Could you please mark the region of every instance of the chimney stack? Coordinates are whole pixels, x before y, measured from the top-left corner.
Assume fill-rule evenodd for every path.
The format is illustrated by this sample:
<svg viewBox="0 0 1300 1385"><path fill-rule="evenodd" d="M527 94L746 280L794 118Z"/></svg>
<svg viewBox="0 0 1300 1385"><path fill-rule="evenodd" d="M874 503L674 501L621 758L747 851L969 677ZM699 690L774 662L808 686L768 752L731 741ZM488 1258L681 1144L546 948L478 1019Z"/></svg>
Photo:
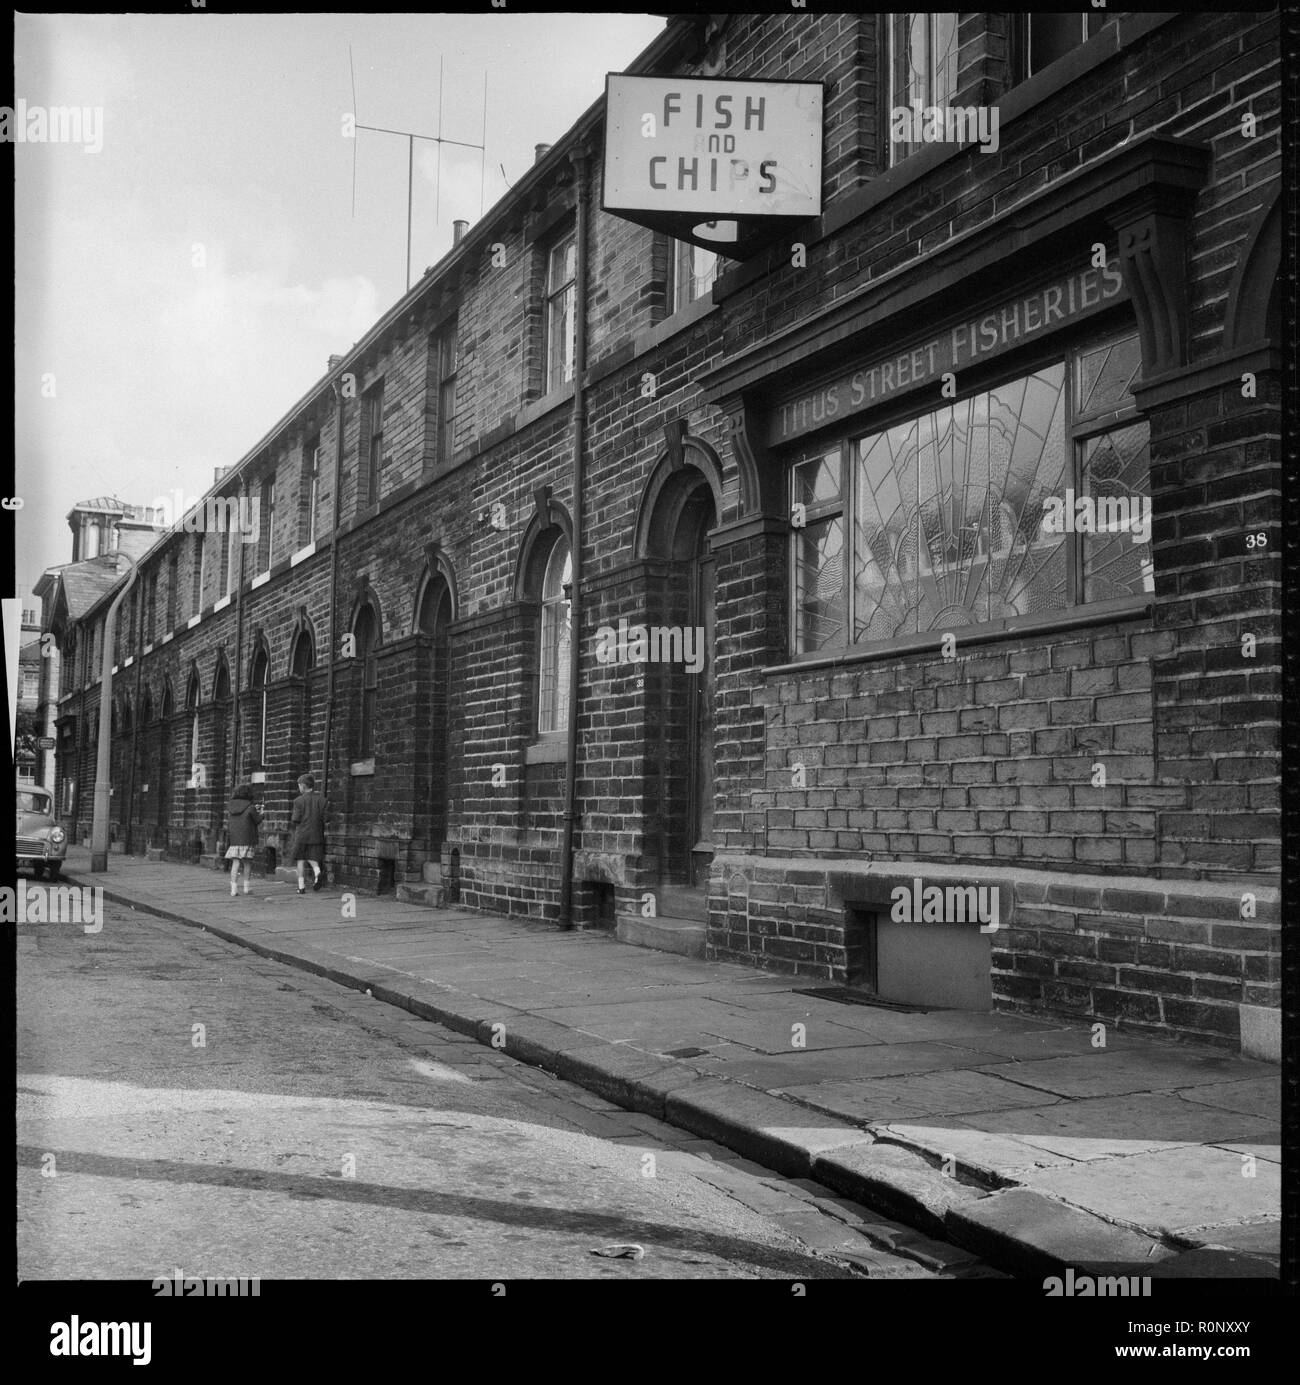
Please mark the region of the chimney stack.
<svg viewBox="0 0 1300 1385"><path fill-rule="evenodd" d="M328 368L330 372L334 372L342 364L343 356L338 354L331 354L328 359Z"/></svg>
<svg viewBox="0 0 1300 1385"><path fill-rule="evenodd" d="M214 484L219 483L232 468L229 466L216 466L214 469Z"/></svg>
<svg viewBox="0 0 1300 1385"><path fill-rule="evenodd" d="M468 229L469 224L468 220L458 219L453 221L453 245L459 244L464 237Z"/></svg>
<svg viewBox="0 0 1300 1385"><path fill-rule="evenodd" d="M535 165L541 162L551 149L552 145L548 143L537 143L535 146Z"/></svg>

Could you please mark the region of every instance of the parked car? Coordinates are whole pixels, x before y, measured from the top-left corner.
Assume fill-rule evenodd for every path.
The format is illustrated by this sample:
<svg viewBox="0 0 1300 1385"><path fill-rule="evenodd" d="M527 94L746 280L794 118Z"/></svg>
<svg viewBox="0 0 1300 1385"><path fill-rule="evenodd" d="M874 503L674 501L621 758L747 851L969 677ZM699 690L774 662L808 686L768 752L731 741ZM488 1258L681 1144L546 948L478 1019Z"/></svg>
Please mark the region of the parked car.
<svg viewBox="0 0 1300 1385"><path fill-rule="evenodd" d="M67 832L57 822L52 796L47 790L35 785L19 783L16 788L16 856L20 865L25 863L31 866L36 877L58 878L67 851Z"/></svg>

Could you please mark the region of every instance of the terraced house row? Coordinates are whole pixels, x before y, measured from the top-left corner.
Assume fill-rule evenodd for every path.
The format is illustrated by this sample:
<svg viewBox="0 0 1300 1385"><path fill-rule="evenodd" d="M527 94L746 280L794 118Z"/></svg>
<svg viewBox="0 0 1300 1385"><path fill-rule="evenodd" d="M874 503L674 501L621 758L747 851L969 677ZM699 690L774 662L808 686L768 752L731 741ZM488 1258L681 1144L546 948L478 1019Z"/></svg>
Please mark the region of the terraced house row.
<svg viewBox="0 0 1300 1385"><path fill-rule="evenodd" d="M167 531L148 548L116 631L112 762L115 839L185 858L217 853L232 781L263 781L272 847L280 845L298 773L314 770L329 799L329 871L361 888L593 927L925 1005L999 1005L1115 1020L1265 1054L1276 1052L1280 978L1278 810L1281 148L1278 13L1118 13L1104 9L1069 15L811 14L675 17L629 74L820 84L821 213L708 249L604 208L605 102L596 105L355 345L214 485L212 496L258 503L255 538ZM44 579L64 664L59 713L59 792L80 833L89 831L98 697L97 631L124 576L70 606L57 568ZM997 900L997 929L899 906L934 886ZM704 178L704 164L649 167L653 186Z"/></svg>

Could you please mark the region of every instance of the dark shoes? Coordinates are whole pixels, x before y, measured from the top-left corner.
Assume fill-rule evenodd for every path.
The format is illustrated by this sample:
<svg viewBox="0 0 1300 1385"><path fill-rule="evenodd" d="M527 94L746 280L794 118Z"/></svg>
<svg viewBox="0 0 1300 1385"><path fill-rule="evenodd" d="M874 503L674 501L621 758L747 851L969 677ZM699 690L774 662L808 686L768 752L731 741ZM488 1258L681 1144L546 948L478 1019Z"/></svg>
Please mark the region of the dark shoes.
<svg viewBox="0 0 1300 1385"><path fill-rule="evenodd" d="M323 871L316 876L312 888L314 892L318 892L322 888L324 879L324 873Z"/></svg>

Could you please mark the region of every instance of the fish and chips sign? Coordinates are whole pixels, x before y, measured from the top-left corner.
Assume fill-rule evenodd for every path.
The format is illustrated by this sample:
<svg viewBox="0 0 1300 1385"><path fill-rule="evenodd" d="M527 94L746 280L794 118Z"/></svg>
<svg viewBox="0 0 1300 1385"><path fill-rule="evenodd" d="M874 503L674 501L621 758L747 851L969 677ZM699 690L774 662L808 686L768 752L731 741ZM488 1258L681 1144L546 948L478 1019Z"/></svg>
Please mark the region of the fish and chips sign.
<svg viewBox="0 0 1300 1385"><path fill-rule="evenodd" d="M823 88L819 83L607 75L603 211L737 259L753 252L781 228L821 214Z"/></svg>

